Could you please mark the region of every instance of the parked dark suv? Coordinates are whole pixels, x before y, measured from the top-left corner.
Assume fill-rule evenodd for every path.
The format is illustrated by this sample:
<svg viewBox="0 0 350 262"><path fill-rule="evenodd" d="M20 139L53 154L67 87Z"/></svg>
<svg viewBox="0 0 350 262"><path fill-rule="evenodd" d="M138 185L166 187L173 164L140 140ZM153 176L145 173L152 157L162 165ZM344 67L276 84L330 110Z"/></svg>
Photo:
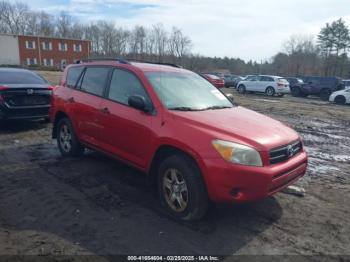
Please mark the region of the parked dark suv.
<svg viewBox="0 0 350 262"><path fill-rule="evenodd" d="M305 97L309 95L315 95L320 97L324 100L328 100L331 93L339 90L344 89L344 84L340 78L334 77L317 77L311 76L313 77L300 77L304 83L302 84L297 84L291 87L291 95L298 97Z"/></svg>

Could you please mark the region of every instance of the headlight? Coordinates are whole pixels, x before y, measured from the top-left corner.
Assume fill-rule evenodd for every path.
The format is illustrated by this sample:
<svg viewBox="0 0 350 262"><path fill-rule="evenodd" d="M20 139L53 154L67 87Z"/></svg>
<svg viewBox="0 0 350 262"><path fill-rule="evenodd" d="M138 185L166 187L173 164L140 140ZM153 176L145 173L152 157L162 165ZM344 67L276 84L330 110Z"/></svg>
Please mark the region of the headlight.
<svg viewBox="0 0 350 262"><path fill-rule="evenodd" d="M226 141L220 140L213 140L212 143L214 147L225 160L234 163L251 166L263 166L261 158L259 153L254 149L250 147L244 145Z"/></svg>

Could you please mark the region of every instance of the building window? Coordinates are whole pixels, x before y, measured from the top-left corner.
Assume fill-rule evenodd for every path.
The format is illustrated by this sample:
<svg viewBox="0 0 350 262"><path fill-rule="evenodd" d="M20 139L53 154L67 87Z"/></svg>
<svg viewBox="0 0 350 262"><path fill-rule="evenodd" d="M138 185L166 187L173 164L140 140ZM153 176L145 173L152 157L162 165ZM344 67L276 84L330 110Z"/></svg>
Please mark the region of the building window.
<svg viewBox="0 0 350 262"><path fill-rule="evenodd" d="M29 49L35 49L35 41L28 41L24 42L26 43L26 48Z"/></svg>
<svg viewBox="0 0 350 262"><path fill-rule="evenodd" d="M43 61L44 66L53 66L54 65L53 60L54 59L48 59L44 58Z"/></svg>
<svg viewBox="0 0 350 262"><path fill-rule="evenodd" d="M80 44L73 44L73 50L76 52L81 52L82 50L82 45Z"/></svg>
<svg viewBox="0 0 350 262"><path fill-rule="evenodd" d="M67 43L59 43L58 47L59 45L59 50L62 51L67 51L68 47L67 49Z"/></svg>
<svg viewBox="0 0 350 262"><path fill-rule="evenodd" d="M37 59L35 58L27 58L27 65L36 65L37 63Z"/></svg>
<svg viewBox="0 0 350 262"><path fill-rule="evenodd" d="M50 42L42 42L42 46L43 50L52 50L52 43Z"/></svg>

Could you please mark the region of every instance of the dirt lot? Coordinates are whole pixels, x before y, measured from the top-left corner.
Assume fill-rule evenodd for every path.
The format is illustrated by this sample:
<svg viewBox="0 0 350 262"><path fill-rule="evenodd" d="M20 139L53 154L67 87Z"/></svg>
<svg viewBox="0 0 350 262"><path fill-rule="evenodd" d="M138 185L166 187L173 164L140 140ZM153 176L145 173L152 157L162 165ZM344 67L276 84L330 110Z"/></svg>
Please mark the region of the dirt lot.
<svg viewBox="0 0 350 262"><path fill-rule="evenodd" d="M305 260L318 260L313 256L336 255L331 259L340 260L339 255L350 255L350 117L350 107L333 105L316 99L299 99L288 96L281 98L268 98L262 95L239 95L233 92L239 104L278 119L295 128L303 137L310 159L308 173L297 184L305 188L306 194L302 197L281 193L258 203L236 206L214 206L203 221L194 223L182 223L173 220L163 213L151 188L146 186L145 176L120 163L94 152L87 152L83 157L72 159L62 159L54 142L50 139L51 125L41 123L7 123L0 128L0 254L28 254L53 255L90 254L102 255L123 254L212 254L218 255L273 254L303 255ZM59 73L46 73L45 76L57 84Z"/></svg>

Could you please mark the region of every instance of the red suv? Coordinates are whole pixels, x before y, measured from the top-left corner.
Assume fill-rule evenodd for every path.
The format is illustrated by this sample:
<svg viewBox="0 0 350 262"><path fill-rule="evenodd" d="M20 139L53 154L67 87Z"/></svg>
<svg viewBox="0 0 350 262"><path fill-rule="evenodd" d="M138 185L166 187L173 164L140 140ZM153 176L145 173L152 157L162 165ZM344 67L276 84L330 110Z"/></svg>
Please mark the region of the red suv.
<svg viewBox="0 0 350 262"><path fill-rule="evenodd" d="M175 66L115 60L86 62L69 66L65 69L61 84L55 88L50 115L53 125L53 137L57 138L59 150L63 156L76 156L83 152L84 147L97 150L122 161L143 171L156 183L162 204L172 214L184 220L200 219L206 212L209 202L225 202L238 203L258 200L274 194L304 175L307 167L307 157L299 135L292 129L280 122L258 113L236 105L215 87L198 74Z"/></svg>

